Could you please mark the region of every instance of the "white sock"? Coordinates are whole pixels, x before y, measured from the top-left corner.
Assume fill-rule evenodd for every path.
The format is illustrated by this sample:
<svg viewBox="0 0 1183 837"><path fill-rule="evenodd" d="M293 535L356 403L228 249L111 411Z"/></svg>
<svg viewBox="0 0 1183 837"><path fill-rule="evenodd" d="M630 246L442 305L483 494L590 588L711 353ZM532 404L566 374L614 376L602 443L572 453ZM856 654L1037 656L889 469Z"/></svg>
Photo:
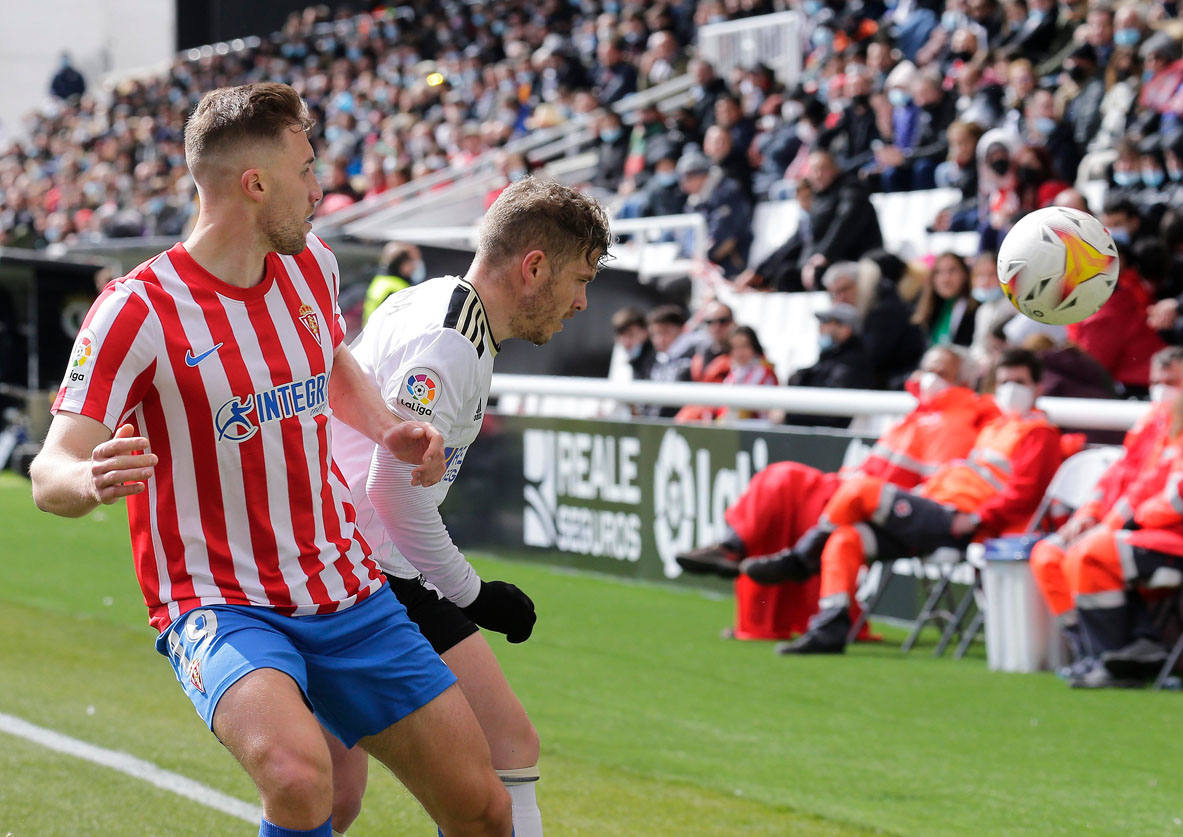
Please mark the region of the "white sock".
<svg viewBox="0 0 1183 837"><path fill-rule="evenodd" d="M535 785L539 778L537 765L529 767L497 771L511 798L514 837L543 837L541 813L536 800Z"/></svg>

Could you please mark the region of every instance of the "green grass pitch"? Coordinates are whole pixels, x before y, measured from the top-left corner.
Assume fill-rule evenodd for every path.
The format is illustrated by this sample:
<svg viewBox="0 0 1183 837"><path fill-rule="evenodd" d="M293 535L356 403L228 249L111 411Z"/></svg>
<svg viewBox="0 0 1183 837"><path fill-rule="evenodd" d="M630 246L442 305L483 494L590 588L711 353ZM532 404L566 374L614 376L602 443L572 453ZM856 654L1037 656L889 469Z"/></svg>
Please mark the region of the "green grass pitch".
<svg viewBox="0 0 1183 837"><path fill-rule="evenodd" d="M482 575L512 579L536 599L540 619L531 641L514 647L495 635L490 640L541 733L543 752L539 798L549 835L674 835L1183 834L1183 697L1173 692L1072 692L1050 675L1011 675L987 672L981 655L961 661L931 658L932 641L903 658L892 630L887 644L857 646L843 658L789 659L775 657L767 643L720 642L717 631L730 621L732 602L659 585L639 585L484 557L476 561ZM251 782L197 719L163 659L156 654L130 564L124 511L113 506L81 520L58 520L33 509L26 480L0 476L0 711L94 744L129 753L250 803L256 800ZM254 827L143 782L0 732L0 836L253 834ZM364 810L350 835L433 835L434 829L408 794L374 764Z"/></svg>

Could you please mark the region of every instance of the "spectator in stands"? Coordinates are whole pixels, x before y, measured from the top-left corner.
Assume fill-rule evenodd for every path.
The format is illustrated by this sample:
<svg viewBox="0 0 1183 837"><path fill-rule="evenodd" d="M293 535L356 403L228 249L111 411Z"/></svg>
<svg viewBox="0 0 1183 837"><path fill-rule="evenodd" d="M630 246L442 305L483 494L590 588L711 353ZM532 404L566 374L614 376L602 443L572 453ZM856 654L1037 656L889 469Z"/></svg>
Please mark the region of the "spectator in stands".
<svg viewBox="0 0 1183 837"><path fill-rule="evenodd" d="M1006 53L1031 61L1039 60L1045 57L1055 38L1057 26L1057 3L1053 0L1027 0L1027 16L1023 23L1005 43Z"/></svg>
<svg viewBox="0 0 1183 837"><path fill-rule="evenodd" d="M880 147L875 153L875 160L882 169L882 182L884 191L927 189L935 187L934 172L939 162L945 158L948 147L946 132L954 117L953 101L943 92L940 74L932 67L917 74L911 85L911 102L902 109L896 107L896 114L904 117L896 122L891 144Z"/></svg>
<svg viewBox="0 0 1183 837"><path fill-rule="evenodd" d="M1061 460L1060 433L1034 405L1041 367L1034 354L1014 349L1002 355L995 373L995 399L1003 414L982 429L966 459L948 463L914 490L904 491L881 478L862 476L845 480L825 506L823 517L836 528L827 537L820 556L821 584L818 613L811 621L809 631L797 640L777 647L778 654L841 653L845 650L858 574L865 562L894 555L925 555L945 545L962 548L973 539L1023 529L1032 515ZM740 569L753 580L778 582L795 575L797 568L792 557L780 556L767 559L749 559Z"/></svg>
<svg viewBox="0 0 1183 837"><path fill-rule="evenodd" d="M676 166L680 155L674 146L666 144L658 152L651 175L640 189L627 197L622 205L617 217L626 218L646 217L679 214L684 211L686 203L686 194L681 188Z"/></svg>
<svg viewBox="0 0 1183 837"><path fill-rule="evenodd" d="M973 337L970 346L970 354L980 369L992 369L999 348L993 336L998 328L1018 313L1005 295L997 276L996 254L991 251L984 251L973 260L971 274L971 294L977 306L974 316Z"/></svg>
<svg viewBox="0 0 1183 837"><path fill-rule="evenodd" d="M846 103L834 125L822 131L818 139L819 147L829 150L837 161L840 171L846 172L861 168L873 159L874 144L882 140L871 103L872 79L870 71L858 64L849 64L846 69L843 93Z"/></svg>
<svg viewBox="0 0 1183 837"><path fill-rule="evenodd" d="M413 244L400 242L388 242L384 247L379 261L378 272L372 279L367 289L363 307L363 324L383 301L393 294L412 285L419 284L427 279L426 267L419 248Z"/></svg>
<svg viewBox="0 0 1183 837"><path fill-rule="evenodd" d="M910 322L912 311L899 294L899 285L905 274L907 266L901 259L884 250L873 250L858 261L856 303L860 315L862 340L871 364L875 388L900 389L919 364L927 346L926 335L920 327Z"/></svg>
<svg viewBox="0 0 1183 837"><path fill-rule="evenodd" d="M650 341L654 350L654 358L645 378L657 382L689 381L691 361L694 349L694 338L683 330L688 318L681 306L668 304L659 306L648 313L646 319ZM649 416L671 418L677 413L677 408L654 405L647 405L642 412Z"/></svg>
<svg viewBox="0 0 1183 837"><path fill-rule="evenodd" d="M950 343L968 347L973 341L977 303L972 297L969 267L961 257L951 252L943 252L935 258L927 282L922 291L914 312L912 321L926 330L930 344Z"/></svg>
<svg viewBox="0 0 1183 837"><path fill-rule="evenodd" d="M714 574L733 579L739 575L739 562L745 558L764 555L797 556L784 565L798 569L794 576L799 582L813 578L813 583L793 591L796 595L811 597L807 616L816 611L816 565L829 532L817 527L821 509L844 479L866 476L878 477L905 490L914 487L945 463L966 456L982 428L999 414L994 402L969 390L960 376L962 360L958 352L949 347L936 347L928 351L913 381L918 398L917 406L880 436L865 459L856 466L820 478L816 471L794 462L775 462L755 475L737 502L725 512L726 528L720 541L678 555L676 561L688 572ZM737 593L744 594L741 606L750 606L755 584L745 577L738 578Z"/></svg>
<svg viewBox="0 0 1183 837"><path fill-rule="evenodd" d="M1066 551L1080 544L1086 535L1101 523L1142 478L1145 470L1154 467L1153 456L1161 451L1164 440L1169 440L1172 415L1183 392L1183 348L1169 347L1155 354L1151 366L1151 407L1124 436L1122 455L1100 477L1089 497L1054 534L1038 542L1032 549L1030 563L1032 573L1069 649L1073 666L1066 671L1067 676L1082 676L1095 666L1096 661L1084 641L1065 568ZM1138 490L1132 497L1140 496L1145 492Z"/></svg>
<svg viewBox="0 0 1183 837"><path fill-rule="evenodd" d="M1104 399L1117 397L1118 393L1112 377L1095 359L1066 339L1057 341L1053 335L1046 333L1035 333L1026 337L1020 347L1035 352L1045 366L1040 389L1040 394L1055 397L1090 398Z"/></svg>
<svg viewBox="0 0 1183 837"><path fill-rule="evenodd" d="M605 106L614 104L627 95L636 92L638 85L637 67L627 60L626 55L628 44L623 38L616 37L604 40L597 48L598 67L596 72L594 92L598 101Z"/></svg>
<svg viewBox="0 0 1183 837"><path fill-rule="evenodd" d="M752 196L752 169L746 151L742 150L737 154L734 149L731 134L717 124L708 128L704 136L703 151L713 165L719 169L725 177L735 182L750 200Z"/></svg>
<svg viewBox="0 0 1183 837"><path fill-rule="evenodd" d="M797 370L788 379L789 386L863 389L875 388L871 362L859 333L860 323L858 309L851 303L835 302L816 314L819 324L818 360L812 366ZM849 427L851 416L829 416L789 414L782 420L788 424L812 426Z"/></svg>
<svg viewBox="0 0 1183 837"><path fill-rule="evenodd" d="M86 92L86 81L80 72L73 66L71 57L68 52L63 52L60 57L58 68L50 80L50 91L52 95L61 100L68 100L74 98L80 98Z"/></svg>
<svg viewBox="0 0 1183 837"><path fill-rule="evenodd" d="M716 98L713 113L713 125L725 130L730 136L732 152L735 156L745 158L756 132L756 126L754 120L743 112L740 99L732 93L724 93Z"/></svg>
<svg viewBox="0 0 1183 837"><path fill-rule="evenodd" d="M1101 71L1105 62L1099 57L1097 48L1089 42L1079 46L1070 53L1064 65L1064 70L1060 77L1060 95L1068 99L1064 112L1064 119L1071 128L1073 141L1078 151L1076 164L1100 128L1101 122L1101 105L1105 92L1105 84ZM1109 30L1111 39L1112 28L1110 11L1109 16ZM1090 19L1095 12L1090 12Z"/></svg>
<svg viewBox="0 0 1183 837"><path fill-rule="evenodd" d="M708 243L707 258L722 269L725 276L734 277L744 269L752 239L751 223L752 206L742 187L716 167L700 152L691 150L684 153L677 166L681 187L686 194L686 211L700 214L706 219Z"/></svg>
<svg viewBox="0 0 1183 837"><path fill-rule="evenodd" d="M616 193L622 181L629 145L629 138L624 129L621 115L610 109L605 109L598 114L596 121L596 131L598 140L596 170L591 181L592 185L611 193Z"/></svg>
<svg viewBox="0 0 1183 837"><path fill-rule="evenodd" d="M690 90L692 104L691 108L694 115L696 126L706 126L712 124L714 119L716 101L728 91L726 82L716 74L712 65L704 59L696 58L689 62L688 69L694 80Z"/></svg>
<svg viewBox="0 0 1183 837"><path fill-rule="evenodd" d="M734 324L734 316L731 308L718 300L712 300L703 307L701 319L709 339L701 342L691 358L690 377L692 381L714 383L722 382L730 370L729 336Z"/></svg>
<svg viewBox="0 0 1183 837"><path fill-rule="evenodd" d="M649 335L649 329L644 312L634 306L618 309L612 316L612 325L616 343L624 349L634 380L649 380L656 353Z"/></svg>
<svg viewBox="0 0 1183 837"><path fill-rule="evenodd" d="M835 261L854 260L883 244L876 214L864 187L853 178L843 180L833 154L820 150L810 154L805 178L811 190L811 205L807 213L808 223L803 225L778 248L753 269L743 272L736 281L737 287L787 291L815 290L827 265Z"/></svg>
<svg viewBox="0 0 1183 837"><path fill-rule="evenodd" d="M933 231L965 232L975 230L978 225L978 173L975 152L976 146L982 132L977 124L957 121L951 124L946 131L948 150L947 159L936 166L934 174L934 181L937 188L955 188L960 190L962 196L958 202L940 211L931 224Z"/></svg>
<svg viewBox="0 0 1183 837"><path fill-rule="evenodd" d="M776 386L778 382L771 363L767 359L762 345L754 329L748 326L737 325L732 327L728 337L729 371L721 383L726 384L749 386ZM763 411L746 408L719 407L715 414L715 421L729 421L759 419L766 418Z"/></svg>
<svg viewBox="0 0 1183 837"><path fill-rule="evenodd" d="M685 63L681 56L677 40L673 33L668 31L658 31L649 36L646 52L641 56L638 67L640 74L640 85L642 89L665 82L679 75L684 71Z"/></svg>

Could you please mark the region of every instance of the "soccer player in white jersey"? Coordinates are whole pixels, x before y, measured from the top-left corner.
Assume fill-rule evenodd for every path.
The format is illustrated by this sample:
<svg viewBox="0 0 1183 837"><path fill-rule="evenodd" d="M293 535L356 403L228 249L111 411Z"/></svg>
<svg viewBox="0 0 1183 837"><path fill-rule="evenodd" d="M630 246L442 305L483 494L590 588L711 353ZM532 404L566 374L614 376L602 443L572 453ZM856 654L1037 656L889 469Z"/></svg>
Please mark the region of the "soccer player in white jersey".
<svg viewBox="0 0 1183 837"><path fill-rule="evenodd" d="M510 835L510 798L493 770L485 737L454 679L399 605L355 526L349 491L331 455L330 414L410 464L416 484L435 483L444 473L442 438L432 426L395 417L344 346L335 257L310 231L309 219L322 194L314 175L308 111L291 86L256 84L213 91L200 100L185 129L186 158L200 197L199 216L189 238L105 287L76 339L46 442L32 469L34 499L42 510L73 517L127 497L135 567L158 641L197 712L252 777L262 798L261 836L330 835L333 779L325 730L377 756L409 787L446 834Z"/></svg>
<svg viewBox="0 0 1183 837"><path fill-rule="evenodd" d="M444 435L448 467L440 484L429 487L415 485L411 468L355 430L334 426L334 452L352 489L360 527L408 613L455 674L491 746L493 764L511 794L515 837L541 837L542 827L534 790L538 775L539 737L477 626L505 634L511 643L528 639L535 621L534 604L517 586L501 581L483 581L453 542L437 510L478 433L487 401L494 360L504 339L521 338L542 346L562 327L563 321L587 306L586 290L608 249L610 234L606 216L598 203L561 184L528 178L503 190L483 219L475 260L463 278L442 277L396 293L377 307L352 349L363 372L375 381L388 407L406 419L430 421ZM335 823L348 824L360 809L366 774L366 754L337 747L333 749L336 781Z"/></svg>

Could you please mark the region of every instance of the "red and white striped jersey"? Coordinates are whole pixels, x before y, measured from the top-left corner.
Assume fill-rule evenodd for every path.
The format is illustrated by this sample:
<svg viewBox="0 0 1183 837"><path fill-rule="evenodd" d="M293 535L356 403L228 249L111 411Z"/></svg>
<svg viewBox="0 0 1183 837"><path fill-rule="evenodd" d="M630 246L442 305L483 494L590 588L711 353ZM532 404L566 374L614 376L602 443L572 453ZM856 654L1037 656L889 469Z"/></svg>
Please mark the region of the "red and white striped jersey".
<svg viewBox="0 0 1183 837"><path fill-rule="evenodd" d="M113 429L130 421L160 459L145 492L127 498L135 566L153 626L162 632L176 617L196 607L220 603L266 606L290 614L326 613L352 605L382 585L381 575L357 529L348 487L332 458L327 385L335 349L345 335L336 300L339 272L334 255L318 238L309 234L305 251L294 257L268 254L263 282L246 290L223 283L195 262L180 243L109 284L92 307L79 334L53 410L83 414Z"/></svg>

